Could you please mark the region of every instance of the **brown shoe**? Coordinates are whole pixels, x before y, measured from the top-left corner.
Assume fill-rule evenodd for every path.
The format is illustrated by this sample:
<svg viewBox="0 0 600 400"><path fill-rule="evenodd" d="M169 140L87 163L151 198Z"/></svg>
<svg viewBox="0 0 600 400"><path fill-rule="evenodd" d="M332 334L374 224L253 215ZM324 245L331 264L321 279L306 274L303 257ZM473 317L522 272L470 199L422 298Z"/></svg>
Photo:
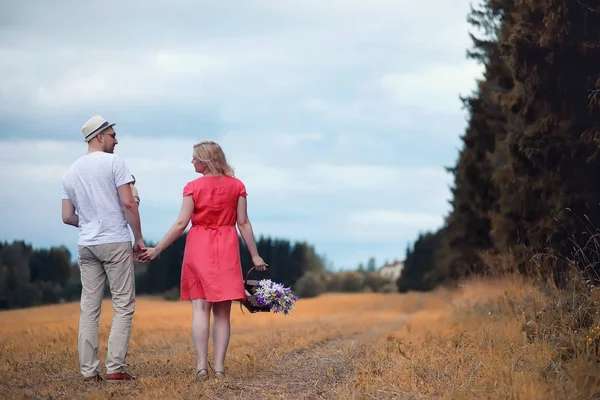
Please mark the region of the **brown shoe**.
<svg viewBox="0 0 600 400"><path fill-rule="evenodd" d="M87 377L84 378L84 382L102 382L103 380L101 376L97 374L98 375L95 375Z"/></svg>
<svg viewBox="0 0 600 400"><path fill-rule="evenodd" d="M115 373L109 374L107 374L106 379L107 381L112 382L131 381L135 381L137 378L124 371L122 372Z"/></svg>

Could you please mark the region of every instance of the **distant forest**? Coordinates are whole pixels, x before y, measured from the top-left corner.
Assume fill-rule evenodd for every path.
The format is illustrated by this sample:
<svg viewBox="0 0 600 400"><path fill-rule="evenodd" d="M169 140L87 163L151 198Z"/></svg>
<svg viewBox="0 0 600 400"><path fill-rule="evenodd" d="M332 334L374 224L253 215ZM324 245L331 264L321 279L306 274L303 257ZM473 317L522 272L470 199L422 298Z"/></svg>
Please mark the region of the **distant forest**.
<svg viewBox="0 0 600 400"><path fill-rule="evenodd" d="M486 273L493 267L488 260L495 255L509 255L518 271L529 274L546 274L561 283L569 266L576 265L597 279L600 247L596 238L600 224L600 3L588 0L552 0L540 1L484 0L471 9L467 22L480 34L471 36L473 45L466 55L485 66L485 73L475 92L462 100L468 113L468 125L462 137L463 145L456 164L448 169L454 176L450 213L439 231L422 233L407 251L405 268L397 283L400 290L427 290L439 284L472 274Z"/></svg>
<svg viewBox="0 0 600 400"><path fill-rule="evenodd" d="M45 249L36 249L22 241L0 243L0 309L12 309L80 300L81 286L78 264L72 262L72 256L68 249L62 246ZM268 265L271 279L292 287L295 293L302 298L314 297L326 292L396 292L396 285L388 278L384 278L376 271L374 258L369 259L366 269L360 264L356 271L345 271L336 273L328 269L326 258L317 254L314 247L304 242L292 243L288 240L259 237L257 243L259 252ZM155 260L148 263L135 265L136 295L157 295L169 300L178 300L183 256L187 234L183 234ZM251 258L241 238L239 242L242 267L244 278L252 266ZM267 278L267 273L254 271L250 275L251 279ZM105 297L110 298L109 286L105 284ZM149 247L155 244L147 243Z"/></svg>
<svg viewBox="0 0 600 400"><path fill-rule="evenodd" d="M72 263L70 251L64 247L55 247L48 249L35 249L20 240L12 243L0 243L0 309L7 309L78 300L81 293L81 287L78 264ZM320 271L324 269L323 260L317 255L312 247L305 243L292 244L288 241L261 237L257 242L258 250L268 264L272 278L287 285L293 285L301 276L310 271ZM183 255L187 233L179 238L157 259L146 264L135 265L136 277L136 294L163 294L170 291L170 298L178 298L178 293ZM240 246L243 270L245 274L251 267L251 257L240 239ZM266 277L265 273L253 272L252 278ZM109 292L106 285L107 297Z"/></svg>

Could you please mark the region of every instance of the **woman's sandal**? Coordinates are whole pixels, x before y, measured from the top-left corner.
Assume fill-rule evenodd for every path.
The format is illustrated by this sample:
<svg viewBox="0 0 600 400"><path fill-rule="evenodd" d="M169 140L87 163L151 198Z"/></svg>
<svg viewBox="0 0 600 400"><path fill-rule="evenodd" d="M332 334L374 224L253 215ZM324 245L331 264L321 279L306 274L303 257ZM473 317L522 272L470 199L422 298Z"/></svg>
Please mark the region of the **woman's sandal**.
<svg viewBox="0 0 600 400"><path fill-rule="evenodd" d="M212 371L213 369L214 374L214 378L217 379L226 378L226 375L224 371L218 371L214 370L209 361L208 366L209 366Z"/></svg>
<svg viewBox="0 0 600 400"><path fill-rule="evenodd" d="M214 374L215 378L226 378L226 375L224 371L214 371Z"/></svg>
<svg viewBox="0 0 600 400"><path fill-rule="evenodd" d="M209 375L208 374L208 369L204 368L205 369L201 369L196 372L196 378L201 380L205 380L208 379ZM206 371L206 373L204 374L200 374L204 371Z"/></svg>

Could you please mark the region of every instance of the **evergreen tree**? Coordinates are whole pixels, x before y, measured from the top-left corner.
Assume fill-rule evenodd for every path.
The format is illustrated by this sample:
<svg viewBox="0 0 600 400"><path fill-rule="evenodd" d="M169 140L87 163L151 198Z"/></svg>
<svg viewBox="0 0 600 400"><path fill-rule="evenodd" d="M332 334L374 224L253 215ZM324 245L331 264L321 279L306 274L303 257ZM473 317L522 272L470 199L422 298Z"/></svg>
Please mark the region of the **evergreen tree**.
<svg viewBox="0 0 600 400"><path fill-rule="evenodd" d="M367 263L367 270L368 272L372 272L376 270L376 261L374 257L370 257Z"/></svg>
<svg viewBox="0 0 600 400"><path fill-rule="evenodd" d="M512 5L511 1L497 2L493 7L491 2L485 1L477 8L472 9L467 19L473 27L483 30L483 37L477 37L471 33L473 48L467 52L467 56L480 62L485 68L484 79L478 83L478 89L472 96L461 99L469 115L469 122L465 133L462 137L463 145L456 167L447 169L454 174L454 186L452 190L452 210L446 219L445 227L439 232L439 245L436 251L436 268L431 274L431 279L436 280L454 278L485 270L478 252L495 249L491 234L491 215L497 204L498 192L492 178L498 160L494 155L496 148L496 142L506 135L506 118L499 100L502 95L510 91L514 85L511 72L501 56L498 44L498 38L506 33L505 26L508 11Z"/></svg>
<svg viewBox="0 0 600 400"><path fill-rule="evenodd" d="M406 254L405 264L400 276L396 282L399 292L406 292L411 290L424 291L433 288L437 282L435 278L431 277L431 272L436 270L436 258L435 256L436 250L439 245L439 231L435 233L420 234L412 249L408 248Z"/></svg>
<svg viewBox="0 0 600 400"><path fill-rule="evenodd" d="M499 45L516 81L510 93L503 95L509 121L506 136L499 146L503 161L494 178L499 191L498 205L493 221L493 237L497 247L503 251L511 249L519 256L521 265L526 265L530 255L550 249L567 257L571 254L574 242L579 246L584 246L590 232L579 222L587 218L594 224L600 223L600 183L597 177L600 166L597 142L600 137L600 122L597 105L590 106L587 95L590 89L600 87L600 75L597 67L600 62L600 7L587 1L550 0L542 2L519 2L512 9L508 35L501 37ZM559 279L563 267L559 264L554 276Z"/></svg>
<svg viewBox="0 0 600 400"><path fill-rule="evenodd" d="M166 249L162 252L158 258L148 263L146 268L146 272L143 277L143 291L141 287L139 293L161 293L180 286L181 272L187 234L186 232L178 238Z"/></svg>
<svg viewBox="0 0 600 400"><path fill-rule="evenodd" d="M70 276L72 267L70 251L64 247L59 248L43 249L33 251L29 259L30 282L53 282L61 284L65 284Z"/></svg>

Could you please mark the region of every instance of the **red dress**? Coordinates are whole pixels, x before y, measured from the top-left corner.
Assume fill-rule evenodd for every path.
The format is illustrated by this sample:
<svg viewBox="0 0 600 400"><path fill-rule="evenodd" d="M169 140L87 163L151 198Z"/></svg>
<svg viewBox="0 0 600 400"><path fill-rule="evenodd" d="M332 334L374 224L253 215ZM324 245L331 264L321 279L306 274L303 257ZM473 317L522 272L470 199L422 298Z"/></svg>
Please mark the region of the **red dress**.
<svg viewBox="0 0 600 400"><path fill-rule="evenodd" d="M238 234L236 229L237 213L237 204L240 196L248 196L244 185L238 178L226 176L204 176L186 184L183 191L183 196L191 195L194 202L194 210L192 216L192 226L187 235L181 275L181 300L205 299L209 302L217 302L229 300L244 300L245 296L239 250Z"/></svg>

